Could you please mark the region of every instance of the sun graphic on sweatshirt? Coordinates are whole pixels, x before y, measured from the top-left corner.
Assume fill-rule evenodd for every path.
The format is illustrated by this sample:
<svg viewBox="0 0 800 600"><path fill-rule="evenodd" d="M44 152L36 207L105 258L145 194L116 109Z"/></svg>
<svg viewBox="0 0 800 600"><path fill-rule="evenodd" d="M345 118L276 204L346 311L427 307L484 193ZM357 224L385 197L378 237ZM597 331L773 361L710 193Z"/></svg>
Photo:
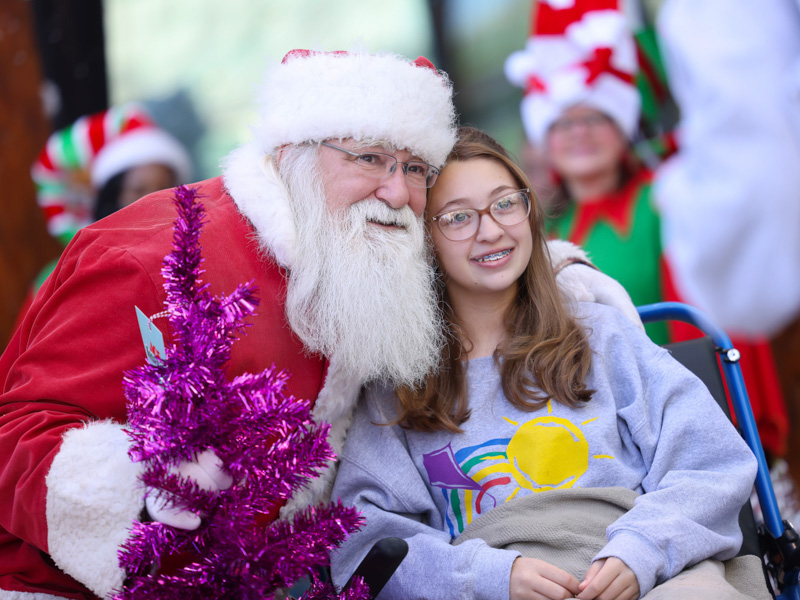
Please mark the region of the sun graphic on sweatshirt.
<svg viewBox="0 0 800 600"><path fill-rule="evenodd" d="M432 487L440 488L452 511L453 519L446 513L446 519L452 533L460 532L478 515L495 506L504 495L494 493L508 485L513 490L503 501L508 502L525 489L535 493L573 487L587 470L591 460L614 459L611 455L590 454L589 444L581 428L588 428L598 417L591 418L577 425L565 418L553 416L551 401L547 401L547 414L521 424L506 417L501 417L516 428L512 436L492 438L474 445L453 449L452 443L423 455L423 464Z"/></svg>
<svg viewBox="0 0 800 600"><path fill-rule="evenodd" d="M511 473L519 487L512 496L522 488L538 492L572 487L588 468L589 460L589 444L580 428L567 419L548 414L531 420L521 425L510 440L506 451L508 463ZM593 459L614 458L607 455L593 455ZM583 422L580 426L585 426L594 421L596 417ZM519 424L506 418L504 419L515 426ZM548 400L547 408L549 414L552 409Z"/></svg>
<svg viewBox="0 0 800 600"><path fill-rule="evenodd" d="M495 479L502 473L509 474L518 487L505 501L512 499L523 489L539 492L572 487L587 470L590 459L613 459L608 455L590 455L588 442L581 429L569 420L551 415L552 410L551 401L547 402L548 415L535 418L520 425L513 420L503 417L508 422L518 428L509 440L504 453L485 453L473 459L470 464L501 458L506 459L473 471L467 468L470 478L487 489L494 485L511 483L511 479ZM598 418L594 417L581 423L583 428Z"/></svg>

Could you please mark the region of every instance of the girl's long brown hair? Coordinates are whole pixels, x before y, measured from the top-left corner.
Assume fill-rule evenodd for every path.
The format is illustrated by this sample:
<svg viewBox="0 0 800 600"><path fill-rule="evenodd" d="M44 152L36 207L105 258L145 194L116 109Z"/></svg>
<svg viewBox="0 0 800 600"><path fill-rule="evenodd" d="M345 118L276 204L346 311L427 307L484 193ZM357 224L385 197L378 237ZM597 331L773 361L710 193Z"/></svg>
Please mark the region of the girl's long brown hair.
<svg viewBox="0 0 800 600"><path fill-rule="evenodd" d="M550 399L573 407L590 400L593 391L588 389L584 382L591 364L591 351L584 331L566 311L555 281L545 241L542 209L532 196L530 222L533 238L533 249L528 266L518 281L518 298L506 316L507 341L495 351L494 356L500 368L503 392L510 403L523 410L532 411L539 409ZM461 343L456 331L461 329L450 306L445 288L442 283L439 293L445 315L447 344L438 373L430 376L421 388L402 388L398 390L398 423L407 428L420 431L461 431L460 427L470 416ZM459 129L459 139L446 162L486 159L497 161L508 169L521 188L530 188L529 180L500 144L482 131L469 127Z"/></svg>

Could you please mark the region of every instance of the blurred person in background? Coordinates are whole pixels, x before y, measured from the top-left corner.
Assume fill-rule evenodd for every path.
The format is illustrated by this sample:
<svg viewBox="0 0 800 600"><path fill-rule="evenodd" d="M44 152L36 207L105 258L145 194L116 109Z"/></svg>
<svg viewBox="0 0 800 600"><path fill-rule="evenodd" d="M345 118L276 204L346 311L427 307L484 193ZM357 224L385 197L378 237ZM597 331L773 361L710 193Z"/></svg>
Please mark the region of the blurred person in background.
<svg viewBox="0 0 800 600"><path fill-rule="evenodd" d="M637 306L665 300L685 300L672 283L670 258L663 253L662 222L653 197L653 173L635 154L632 143L639 130L642 101L636 82L640 54L622 1L577 0L570 6L554 1L536 3L533 32L524 50L512 54L506 62L506 74L512 82L526 89L522 104L523 123L530 142L544 149L559 187L551 204L550 234L583 246L594 263L604 272L621 281ZM733 342L742 355L741 365L763 444L773 463L787 453L789 419L772 352L766 340L736 337ZM697 337L697 330L686 324L647 324L648 335L658 344Z"/></svg>
<svg viewBox="0 0 800 600"><path fill-rule="evenodd" d="M530 180L533 191L545 210L550 213L552 203L557 199L557 187L547 155L542 147L533 144L526 138L519 154L519 163Z"/></svg>
<svg viewBox="0 0 800 600"><path fill-rule="evenodd" d="M37 188L37 200L44 213L49 233L66 247L79 229L120 209L149 193L189 182L192 176L191 160L187 151L179 141L156 123L143 107L137 104L126 104L80 118L71 125L51 135L32 168L32 176ZM46 267L35 280L35 293L55 266L57 260Z"/></svg>
<svg viewBox="0 0 800 600"><path fill-rule="evenodd" d="M65 247L82 227L109 215L150 193L191 181L192 171L191 158L183 145L174 137L156 124L144 108L136 104L126 104L77 119L73 124L52 134L32 167L32 177L37 187L37 200L44 214L49 233ZM33 298L59 261L55 258L38 273L19 311L12 331L16 330L31 305Z"/></svg>
<svg viewBox="0 0 800 600"><path fill-rule="evenodd" d="M664 218L665 251L669 257L680 290L722 326L738 332L775 336L800 316L800 81L800 3L794 0L754 3L741 0L666 0L656 21L671 89L682 114L678 129L679 150L658 171L655 181L655 197Z"/></svg>
<svg viewBox="0 0 800 600"><path fill-rule="evenodd" d="M550 203L549 231L552 235L581 244L598 267L622 283L637 305L660 301L664 296L658 215L653 208L650 192L651 173L636 158L630 143L637 130L641 101L633 80L638 68L635 43L621 10L596 9L609 3L585 1L569 9L557 9L544 2L537 3L534 29L526 49L512 54L506 62L506 72L511 82L527 88L522 103L523 123L529 142L543 152L557 187ZM666 325L647 325L648 334L657 344L668 341Z"/></svg>
<svg viewBox="0 0 800 600"><path fill-rule="evenodd" d="M772 467L774 484L784 518L800 519L800 374L800 3L794 0L755 3L744 0L666 0L656 19L672 93L680 109L679 151L658 170L654 184L655 198L663 217L665 249L680 293L711 315L721 325L732 330L769 337L790 417L787 460Z"/></svg>

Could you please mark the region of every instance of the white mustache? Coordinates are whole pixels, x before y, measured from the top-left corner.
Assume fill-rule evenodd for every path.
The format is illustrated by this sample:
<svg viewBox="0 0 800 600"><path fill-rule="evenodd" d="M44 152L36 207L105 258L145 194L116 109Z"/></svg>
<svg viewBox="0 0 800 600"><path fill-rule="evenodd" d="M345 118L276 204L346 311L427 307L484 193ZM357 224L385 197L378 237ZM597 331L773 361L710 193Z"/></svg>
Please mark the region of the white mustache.
<svg viewBox="0 0 800 600"><path fill-rule="evenodd" d="M367 221L374 221L383 224L408 228L412 226L418 218L410 207L406 205L398 209L392 208L381 201L376 199L368 199L357 202L349 207L349 217L353 223L364 223Z"/></svg>

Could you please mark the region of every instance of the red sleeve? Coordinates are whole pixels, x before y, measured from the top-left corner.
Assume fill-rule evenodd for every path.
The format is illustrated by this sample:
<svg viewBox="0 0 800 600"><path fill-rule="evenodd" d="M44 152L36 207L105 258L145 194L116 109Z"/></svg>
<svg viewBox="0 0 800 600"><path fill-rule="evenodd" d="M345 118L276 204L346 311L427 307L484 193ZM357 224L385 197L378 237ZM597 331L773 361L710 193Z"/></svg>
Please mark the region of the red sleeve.
<svg viewBox="0 0 800 600"><path fill-rule="evenodd" d="M146 314L155 314L161 305L156 285L140 264L125 251L82 242L80 234L64 254L48 283L40 291L0 361L0 449L0 526L17 537L47 552L46 493L45 478L66 430L90 421L105 419L125 422L125 405L121 382L124 371L143 364L144 352L133 305L134 301Z"/></svg>
<svg viewBox="0 0 800 600"><path fill-rule="evenodd" d="M679 342L697 338L705 335L702 331L690 324L678 321L671 321L667 324L670 342ZM662 254L661 261L661 279L662 295L663 301L672 302L685 302L676 289L669 265Z"/></svg>
<svg viewBox="0 0 800 600"><path fill-rule="evenodd" d="M24 318L33 303L34 295L33 287L30 287L18 311L11 329L12 335L21 327Z"/></svg>

